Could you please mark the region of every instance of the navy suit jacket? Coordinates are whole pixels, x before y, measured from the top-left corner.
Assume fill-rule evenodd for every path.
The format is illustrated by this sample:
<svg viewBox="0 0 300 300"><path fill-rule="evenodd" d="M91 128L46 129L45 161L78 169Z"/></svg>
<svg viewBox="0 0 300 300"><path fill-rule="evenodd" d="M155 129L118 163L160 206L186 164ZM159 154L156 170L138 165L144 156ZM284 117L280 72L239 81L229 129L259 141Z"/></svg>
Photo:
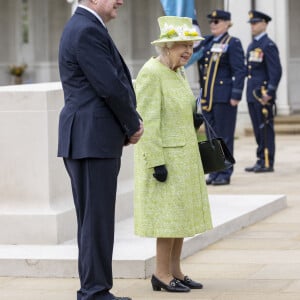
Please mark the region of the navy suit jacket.
<svg viewBox="0 0 300 300"><path fill-rule="evenodd" d="M59 70L64 93L65 104L60 114L59 127L58 156L75 159L91 157L98 158L117 158L121 157L123 145L140 127L139 115L136 111L136 100L129 71L115 45L103 24L90 12L79 6L66 25L62 34L59 50Z"/></svg>
<svg viewBox="0 0 300 300"><path fill-rule="evenodd" d="M276 98L276 92L282 73L282 69L279 56L279 52L277 47L273 41L266 34L260 39L258 41L254 39L250 44L247 50L248 79L247 82L247 102L257 102L253 94L253 90L260 90L263 86L267 91L268 95L272 96L273 102Z"/></svg>

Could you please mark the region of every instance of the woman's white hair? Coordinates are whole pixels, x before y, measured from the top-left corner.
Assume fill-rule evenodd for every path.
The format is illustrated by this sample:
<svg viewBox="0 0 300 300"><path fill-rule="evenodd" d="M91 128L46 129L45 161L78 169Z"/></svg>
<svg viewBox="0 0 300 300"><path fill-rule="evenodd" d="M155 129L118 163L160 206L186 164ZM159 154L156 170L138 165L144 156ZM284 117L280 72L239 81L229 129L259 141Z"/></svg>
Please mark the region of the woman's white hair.
<svg viewBox="0 0 300 300"><path fill-rule="evenodd" d="M155 45L156 52L159 54L163 54L164 53L168 50L172 48L174 44L174 42L166 42L164 43L160 43Z"/></svg>

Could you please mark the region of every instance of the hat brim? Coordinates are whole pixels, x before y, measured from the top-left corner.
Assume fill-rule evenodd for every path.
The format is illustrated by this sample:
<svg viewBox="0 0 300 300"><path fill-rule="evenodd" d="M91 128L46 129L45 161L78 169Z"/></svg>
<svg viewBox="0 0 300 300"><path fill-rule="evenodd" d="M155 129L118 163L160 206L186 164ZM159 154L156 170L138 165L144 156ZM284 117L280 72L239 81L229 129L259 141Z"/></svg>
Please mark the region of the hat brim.
<svg viewBox="0 0 300 300"><path fill-rule="evenodd" d="M207 16L208 19L215 20L232 21L231 20L231 19L227 17L212 16Z"/></svg>
<svg viewBox="0 0 300 300"><path fill-rule="evenodd" d="M171 38L173 39L167 38L163 38L156 40L150 43L154 45L159 44L167 43L178 42L190 42L188 41L197 42L203 40L204 40L204 38L199 36L195 37L186 36L188 37L184 38L180 37L176 38Z"/></svg>
<svg viewBox="0 0 300 300"><path fill-rule="evenodd" d="M252 18L252 19L247 22L249 23L253 23L264 22L262 21L268 22L268 21L262 18Z"/></svg>

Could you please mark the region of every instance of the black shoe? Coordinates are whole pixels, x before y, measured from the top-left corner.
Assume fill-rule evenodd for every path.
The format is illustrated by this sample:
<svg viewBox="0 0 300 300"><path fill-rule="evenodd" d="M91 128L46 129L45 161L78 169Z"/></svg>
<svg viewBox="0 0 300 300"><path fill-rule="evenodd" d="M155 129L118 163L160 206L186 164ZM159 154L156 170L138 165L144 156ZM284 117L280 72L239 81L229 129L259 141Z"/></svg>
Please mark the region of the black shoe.
<svg viewBox="0 0 300 300"><path fill-rule="evenodd" d="M255 172L255 169L260 168L262 167L257 163L253 166L251 167L246 167L245 170L247 172Z"/></svg>
<svg viewBox="0 0 300 300"><path fill-rule="evenodd" d="M215 186L225 185L229 185L230 183L230 179L217 179L213 180L211 184Z"/></svg>
<svg viewBox="0 0 300 300"><path fill-rule="evenodd" d="M132 300L132 298L126 297L119 297L113 296L112 300Z"/></svg>
<svg viewBox="0 0 300 300"><path fill-rule="evenodd" d="M203 285L201 283L194 281L187 276L184 276L184 279L182 280L175 278L175 279L179 280L182 284L190 288L191 289L202 289L203 287Z"/></svg>
<svg viewBox="0 0 300 300"><path fill-rule="evenodd" d="M209 185L212 183L213 179L211 178L207 178L206 180L206 184Z"/></svg>
<svg viewBox="0 0 300 300"><path fill-rule="evenodd" d="M209 185L213 182L211 181L214 181L215 180L217 176L208 176L208 178L206 180L206 184Z"/></svg>
<svg viewBox="0 0 300 300"><path fill-rule="evenodd" d="M274 168L272 167L264 167L260 166L260 167L255 169L254 172L255 173L260 173L269 172L273 172L274 170Z"/></svg>
<svg viewBox="0 0 300 300"><path fill-rule="evenodd" d="M175 278L170 281L169 285L166 284L161 281L154 275L153 274L151 280L152 286L154 291L159 291L162 289L164 289L169 292L189 292L190 290L190 288L182 284L179 280L175 279Z"/></svg>

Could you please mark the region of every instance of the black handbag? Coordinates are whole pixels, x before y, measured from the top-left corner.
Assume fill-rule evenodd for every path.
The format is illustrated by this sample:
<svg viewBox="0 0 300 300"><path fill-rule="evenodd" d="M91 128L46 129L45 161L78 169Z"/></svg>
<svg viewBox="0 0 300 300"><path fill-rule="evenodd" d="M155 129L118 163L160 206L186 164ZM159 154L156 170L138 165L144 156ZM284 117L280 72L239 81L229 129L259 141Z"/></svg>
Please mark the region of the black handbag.
<svg viewBox="0 0 300 300"><path fill-rule="evenodd" d="M204 121L206 128L207 136L207 140L198 143L200 155L202 163L205 175L206 174L227 169L231 167L235 164L235 160L222 138L218 137L208 122L203 116Z"/></svg>

